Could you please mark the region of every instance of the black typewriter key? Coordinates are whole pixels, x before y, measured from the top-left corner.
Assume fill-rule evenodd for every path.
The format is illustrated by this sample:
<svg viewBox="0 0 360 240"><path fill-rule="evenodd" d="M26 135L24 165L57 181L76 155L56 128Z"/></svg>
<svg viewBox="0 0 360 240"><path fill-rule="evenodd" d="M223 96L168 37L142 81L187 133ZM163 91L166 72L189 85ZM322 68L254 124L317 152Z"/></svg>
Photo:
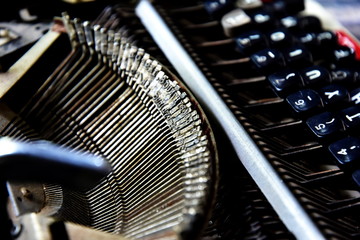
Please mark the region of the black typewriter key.
<svg viewBox="0 0 360 240"><path fill-rule="evenodd" d="M360 161L360 139L356 137L347 137L330 144L328 148L331 153L334 157L338 165L343 168L349 168L354 166L355 165L359 165Z"/></svg>
<svg viewBox="0 0 360 240"><path fill-rule="evenodd" d="M346 103L350 100L348 91L344 86L336 84L332 84L325 86L320 89L318 91L322 98L325 105L333 105L331 106L337 105L341 105L342 103Z"/></svg>
<svg viewBox="0 0 360 240"><path fill-rule="evenodd" d="M294 34L297 40L298 41L303 44L312 51L313 54L318 54L319 58L323 58L325 55L329 56L329 52L333 49L338 46L337 43L337 38L335 34L329 31L311 32L313 31L298 31L298 32Z"/></svg>
<svg viewBox="0 0 360 240"><path fill-rule="evenodd" d="M250 16L254 25L254 27L267 30L266 29L273 26L275 22L275 19L272 14L271 14L266 11L259 11L252 14L250 14Z"/></svg>
<svg viewBox="0 0 360 240"><path fill-rule="evenodd" d="M332 51L332 56L336 62L341 63L347 64L352 62L355 61L355 53L353 49L345 46L339 46Z"/></svg>
<svg viewBox="0 0 360 240"><path fill-rule="evenodd" d="M246 33L242 34L235 38L235 41L237 49L242 53L246 54L250 54L260 50L266 47L267 47L267 40L264 34L263 34L259 31L251 31Z"/></svg>
<svg viewBox="0 0 360 240"><path fill-rule="evenodd" d="M322 26L321 22L318 17L312 16L303 16L298 19L298 23L299 29L300 29L305 32L318 32L322 31Z"/></svg>
<svg viewBox="0 0 360 240"><path fill-rule="evenodd" d="M297 40L301 43L305 45L306 47L310 49L315 49L313 48L318 47L318 42L317 35L314 33L300 33L295 35Z"/></svg>
<svg viewBox="0 0 360 240"><path fill-rule="evenodd" d="M325 112L314 116L307 119L306 122L307 125L314 134L319 138L332 137L339 134L340 132L344 130L342 122L338 117L334 114L330 112Z"/></svg>
<svg viewBox="0 0 360 240"><path fill-rule="evenodd" d="M352 106L347 108L340 111L340 116L343 122L346 129L359 129L360 127L360 106L358 105L354 106Z"/></svg>
<svg viewBox="0 0 360 240"><path fill-rule="evenodd" d="M314 33L315 35L315 32L321 31L321 25L317 18L306 16L299 17L297 16L285 16L287 17L281 19L280 21L282 25L294 33ZM316 22L315 27L313 24L315 20Z"/></svg>
<svg viewBox="0 0 360 240"><path fill-rule="evenodd" d="M336 48L337 46L337 39L335 34L331 32L327 31L322 31L318 33L310 32L304 32L296 35L298 41L305 45L311 52L313 55L314 60L326 60L330 59L332 50Z"/></svg>
<svg viewBox="0 0 360 240"><path fill-rule="evenodd" d="M350 99L353 104L359 104L360 102L360 88L357 88L353 90L350 93Z"/></svg>
<svg viewBox="0 0 360 240"><path fill-rule="evenodd" d="M251 56L250 58L256 67L261 70L265 72L268 72L269 70L274 71L285 66L285 63L284 58L281 52L275 49L272 49L268 48L263 50L262 50L252 55Z"/></svg>
<svg viewBox="0 0 360 240"><path fill-rule="evenodd" d="M233 2L230 0L208 0L203 2L204 6L204 7L207 12L213 17L216 18L220 17L233 8Z"/></svg>
<svg viewBox="0 0 360 240"><path fill-rule="evenodd" d="M319 66L313 66L308 68L307 68L301 72L302 77L305 85L313 86L321 84L329 83L331 80L331 76L329 72L326 68Z"/></svg>
<svg viewBox="0 0 360 240"><path fill-rule="evenodd" d="M317 33L316 38L319 45L320 46L326 50L330 50L326 48L333 47L337 46L337 37L333 32L329 31L322 31L324 32Z"/></svg>
<svg viewBox="0 0 360 240"><path fill-rule="evenodd" d="M286 100L295 112L301 114L310 113L314 112L319 109L323 106L322 100L318 93L315 91L311 89L302 89L286 97Z"/></svg>
<svg viewBox="0 0 360 240"><path fill-rule="evenodd" d="M313 60L312 55L306 48L300 45L295 45L283 51L283 52L285 59L289 66L293 67L297 67L301 68L310 66L311 65Z"/></svg>
<svg viewBox="0 0 360 240"><path fill-rule="evenodd" d="M346 68L337 68L333 70L332 69L331 74L332 82L339 83L347 84L349 85L354 83L359 82L360 78L359 72Z"/></svg>
<svg viewBox="0 0 360 240"><path fill-rule="evenodd" d="M268 35L269 42L271 46L278 48L282 48L290 46L293 42L293 36L285 29L276 29L278 30L271 31Z"/></svg>
<svg viewBox="0 0 360 240"><path fill-rule="evenodd" d="M285 16L289 14L287 14L286 5L286 1L282 0L281 1L277 0L273 0L275 1L266 1L267 3L268 4L264 5L264 9L265 9L270 12L277 16Z"/></svg>
<svg viewBox="0 0 360 240"><path fill-rule="evenodd" d="M235 6L242 9L247 10L252 10L260 8L263 6L263 1L261 0L238 0L235 2Z"/></svg>
<svg viewBox="0 0 360 240"><path fill-rule="evenodd" d="M282 18L280 21L281 25L287 29L291 31L292 30L293 30L297 29L298 25L298 18L294 16L289 16Z"/></svg>
<svg viewBox="0 0 360 240"><path fill-rule="evenodd" d="M303 85L301 76L298 72L290 69L286 69L275 73L268 76L268 80L270 83L272 87L279 96L283 97L291 92L295 91L296 90L301 86Z"/></svg>
<svg viewBox="0 0 360 240"><path fill-rule="evenodd" d="M239 31L243 30L244 27L251 23L251 18L246 14L244 10L243 10L239 8L231 11L227 13L222 17L221 22L225 35L229 37L235 36Z"/></svg>
<svg viewBox="0 0 360 240"><path fill-rule="evenodd" d="M305 7L304 6L304 0L277 0L269 1L263 0L263 2L267 2L269 4L264 5L264 8L280 17L284 17L290 15L295 15L301 11L303 11Z"/></svg>

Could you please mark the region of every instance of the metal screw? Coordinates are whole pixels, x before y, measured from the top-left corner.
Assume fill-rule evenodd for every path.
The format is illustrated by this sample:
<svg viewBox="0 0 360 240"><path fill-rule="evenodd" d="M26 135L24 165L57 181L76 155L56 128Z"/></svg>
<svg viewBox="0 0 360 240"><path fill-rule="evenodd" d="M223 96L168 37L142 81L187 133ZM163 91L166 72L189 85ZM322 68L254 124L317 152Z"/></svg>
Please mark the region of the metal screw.
<svg viewBox="0 0 360 240"><path fill-rule="evenodd" d="M9 29L5 28L0 28L0 37L3 38L9 38L10 36L10 34Z"/></svg>
<svg viewBox="0 0 360 240"><path fill-rule="evenodd" d="M24 187L22 187L20 188L20 192L21 192L23 197L30 200L31 199L33 198L33 194L28 189Z"/></svg>
<svg viewBox="0 0 360 240"><path fill-rule="evenodd" d="M11 236L14 238L18 238L20 235L22 231L22 224L14 224L11 230Z"/></svg>

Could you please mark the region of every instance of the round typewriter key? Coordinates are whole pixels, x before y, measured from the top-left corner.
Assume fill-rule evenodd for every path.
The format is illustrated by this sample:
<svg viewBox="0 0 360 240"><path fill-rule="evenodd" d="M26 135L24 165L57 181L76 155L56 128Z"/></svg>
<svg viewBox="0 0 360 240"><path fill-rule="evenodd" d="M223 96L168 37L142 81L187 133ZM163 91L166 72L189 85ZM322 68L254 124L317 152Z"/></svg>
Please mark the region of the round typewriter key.
<svg viewBox="0 0 360 240"><path fill-rule="evenodd" d="M316 35L317 40L319 45L323 48L335 47L337 44L337 38L335 34L333 32L329 31L323 31L325 32L321 32Z"/></svg>
<svg viewBox="0 0 360 240"><path fill-rule="evenodd" d="M260 0L238 0L236 1L235 2L235 6L241 8L241 9L250 10L258 8L260 8L263 4L264 3Z"/></svg>
<svg viewBox="0 0 360 240"><path fill-rule="evenodd" d="M274 18L269 12L265 11L259 11L255 13L250 15L252 22L255 26L253 27L264 29L268 28L274 25Z"/></svg>
<svg viewBox="0 0 360 240"><path fill-rule="evenodd" d="M328 112L324 112L324 113L319 114L312 117L306 120L306 123L313 133L319 138L331 137L340 133L343 129L342 121L338 118L332 113Z"/></svg>
<svg viewBox="0 0 360 240"><path fill-rule="evenodd" d="M301 72L301 74L304 80L305 85L313 86L314 85L324 84L330 82L331 80L331 76L329 72L326 68L319 66L312 66L314 67L310 67Z"/></svg>
<svg viewBox="0 0 360 240"><path fill-rule="evenodd" d="M332 82L335 82L349 84L354 83L359 81L359 72L357 71L355 71L349 68L337 68L331 71Z"/></svg>
<svg viewBox="0 0 360 240"><path fill-rule="evenodd" d="M288 16L286 17L281 19L280 21L282 26L283 26L287 29L291 30L296 28L298 25L298 18L294 16Z"/></svg>
<svg viewBox="0 0 360 240"><path fill-rule="evenodd" d="M360 106L358 105L350 107L349 107L340 111L340 115L344 124L347 129L359 129L360 127Z"/></svg>
<svg viewBox="0 0 360 240"><path fill-rule="evenodd" d="M293 36L285 29L278 29L271 32L270 32L268 37L271 45L278 48L282 48L290 46L293 41Z"/></svg>
<svg viewBox="0 0 360 240"><path fill-rule="evenodd" d="M269 75L268 80L275 91L278 95L283 96L284 96L293 91L298 89L299 87L303 85L301 76L298 72L290 69L287 69L280 71L273 74Z"/></svg>
<svg viewBox="0 0 360 240"><path fill-rule="evenodd" d="M262 2L266 4L264 4L264 9L265 9L277 16L282 17L288 16L291 15L295 15L301 11L305 8L304 4L304 0L262 0Z"/></svg>
<svg viewBox="0 0 360 240"><path fill-rule="evenodd" d="M289 48L284 51L284 55L287 62L289 66L298 67L307 67L311 65L313 60L312 55L306 48L300 45L296 45Z"/></svg>
<svg viewBox="0 0 360 240"><path fill-rule="evenodd" d="M347 64L351 63L355 61L355 53L354 49L345 46L341 46L336 48L332 51L332 56L337 63Z"/></svg>
<svg viewBox="0 0 360 240"><path fill-rule="evenodd" d="M277 50L268 48L258 52L252 55L250 58L254 64L257 68L263 71L269 71L269 70L273 71L280 68L285 66L285 63L284 58L281 52Z"/></svg>
<svg viewBox="0 0 360 240"><path fill-rule="evenodd" d="M343 103L347 103L350 99L349 98L349 93L345 87L341 85L337 84L331 84L322 88L318 91L322 98L325 105L332 105L330 106L338 105Z"/></svg>
<svg viewBox="0 0 360 240"><path fill-rule="evenodd" d="M205 10L209 13L209 15L215 18L221 17L224 14L229 11L232 7L232 1L226 0L208 0L204 2L204 6Z"/></svg>
<svg viewBox="0 0 360 240"><path fill-rule="evenodd" d="M288 103L296 113L300 113L303 114L308 112L312 112L316 110L321 108L323 105L321 98L317 92L311 89L304 89L290 95L285 99Z"/></svg>
<svg viewBox="0 0 360 240"><path fill-rule="evenodd" d="M318 49L318 43L317 38L315 33L299 33L295 35L296 39L302 44L306 46L306 47L312 51L314 51L317 47Z"/></svg>
<svg viewBox="0 0 360 240"><path fill-rule="evenodd" d="M253 31L247 32L240 35L235 38L235 42L238 50L242 53L246 54L250 54L260 50L266 47L267 45L267 40L264 34L259 31Z"/></svg>
<svg viewBox="0 0 360 240"><path fill-rule="evenodd" d="M334 157L339 166L347 168L351 166L358 165L359 165L360 161L360 139L356 137L347 137L330 144L328 148L331 153Z"/></svg>
<svg viewBox="0 0 360 240"><path fill-rule="evenodd" d="M296 35L297 39L302 43L304 44L308 44L315 45L317 43L317 39L315 34L313 33L301 33L298 35Z"/></svg>

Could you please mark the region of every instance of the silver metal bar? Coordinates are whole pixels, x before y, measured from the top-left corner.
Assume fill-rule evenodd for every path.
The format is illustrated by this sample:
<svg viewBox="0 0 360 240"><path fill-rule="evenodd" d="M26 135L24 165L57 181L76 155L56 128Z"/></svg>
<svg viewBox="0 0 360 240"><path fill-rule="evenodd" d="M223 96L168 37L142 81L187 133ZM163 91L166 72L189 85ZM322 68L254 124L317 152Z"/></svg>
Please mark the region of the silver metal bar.
<svg viewBox="0 0 360 240"><path fill-rule="evenodd" d="M152 5L149 0L141 0L136 9L136 13L169 60L179 73L187 85L202 104L217 120L229 138L238 156L246 168L290 231L294 234L297 239L324 239L324 237L303 209L299 203L259 149L233 114L188 54Z"/></svg>
<svg viewBox="0 0 360 240"><path fill-rule="evenodd" d="M111 166L102 158L88 154L78 152L78 153L73 152L68 149L44 141L38 142L28 143L16 141L10 138L2 137L0 140L0 171L2 180L22 180L50 182L52 181L69 186L87 190L95 185L111 171Z"/></svg>

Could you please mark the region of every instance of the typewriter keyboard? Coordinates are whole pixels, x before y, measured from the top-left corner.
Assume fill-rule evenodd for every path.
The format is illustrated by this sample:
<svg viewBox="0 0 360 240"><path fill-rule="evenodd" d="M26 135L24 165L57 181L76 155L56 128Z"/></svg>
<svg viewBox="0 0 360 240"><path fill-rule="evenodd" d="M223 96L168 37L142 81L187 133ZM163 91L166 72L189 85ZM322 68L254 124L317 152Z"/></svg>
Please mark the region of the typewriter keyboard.
<svg viewBox="0 0 360 240"><path fill-rule="evenodd" d="M360 199L360 48L355 39L346 30L334 30L325 28L321 19L315 15L309 15L305 9L306 1L296 0L287 1L281 0L209 0L200 2L199 1L155 1L154 6L188 53L260 148L270 163L327 239L349 239L360 236L359 228L360 224L359 212Z"/></svg>
<svg viewBox="0 0 360 240"><path fill-rule="evenodd" d="M343 33L330 32L322 28L320 20L313 16L296 17L297 12L304 9L304 1L269 1L265 3L258 1L237 1L238 7L224 15L218 16L220 12L232 5L231 1L204 1L204 10L213 18L221 17L219 29L225 36L234 41L235 45L230 56L208 61L210 65L217 65L228 66L241 59L245 69L250 69L248 79L244 81L244 85L256 77L262 77L266 85L261 88L269 88L269 98L254 105L272 104L279 105L285 102L284 106L274 110L273 114L282 116L276 121L266 121L262 123L267 128L281 127L282 124L295 124L309 132L309 138L303 139L308 142L313 138L321 143L333 157L333 160L340 169L344 170L345 174L352 176L356 183L360 182L355 173L360 165L360 148L358 134L360 115L360 108L358 104L360 99L359 76L360 72L359 63L360 52L356 47L356 43L348 36ZM230 76L225 84L235 86L240 85ZM247 107L252 108L254 104L248 101Z"/></svg>

